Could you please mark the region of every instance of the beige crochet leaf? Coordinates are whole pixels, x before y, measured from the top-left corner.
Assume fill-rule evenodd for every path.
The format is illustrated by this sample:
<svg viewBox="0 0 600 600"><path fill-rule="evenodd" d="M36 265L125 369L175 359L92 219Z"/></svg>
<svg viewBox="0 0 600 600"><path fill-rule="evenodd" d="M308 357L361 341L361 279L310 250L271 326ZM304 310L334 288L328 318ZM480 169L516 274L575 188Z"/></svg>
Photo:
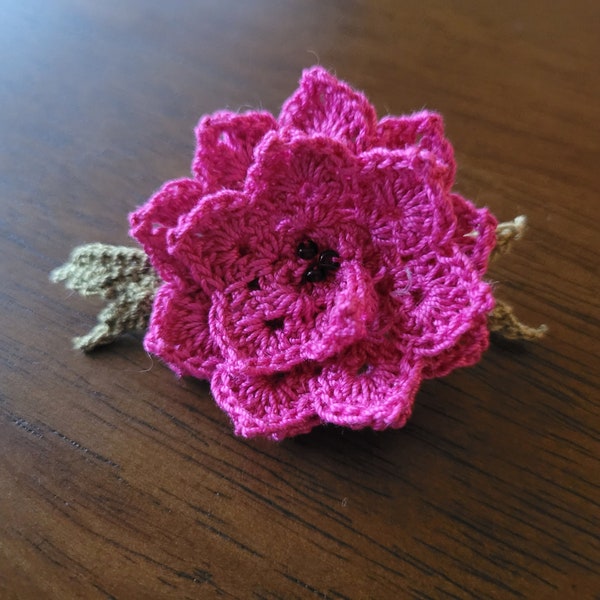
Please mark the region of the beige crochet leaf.
<svg viewBox="0 0 600 600"><path fill-rule="evenodd" d="M535 328L523 324L514 314L512 307L503 301L496 299L495 307L488 315L488 329L508 339L531 341L537 340L544 336L548 329L546 325L541 325ZM523 214L511 221L499 223L496 229L496 245L492 253L493 259L510 251L515 241L521 240L527 225L527 219Z"/></svg>
<svg viewBox="0 0 600 600"><path fill-rule="evenodd" d="M111 343L122 333L134 331L144 331L147 327L152 308L153 299L161 281L142 249L94 243L74 248L68 262L53 271L50 276L53 282L62 281L68 289L74 290L85 296L97 295L109 301L107 305L98 315L97 325L87 334L73 340L75 347L85 351L89 351L100 345Z"/></svg>

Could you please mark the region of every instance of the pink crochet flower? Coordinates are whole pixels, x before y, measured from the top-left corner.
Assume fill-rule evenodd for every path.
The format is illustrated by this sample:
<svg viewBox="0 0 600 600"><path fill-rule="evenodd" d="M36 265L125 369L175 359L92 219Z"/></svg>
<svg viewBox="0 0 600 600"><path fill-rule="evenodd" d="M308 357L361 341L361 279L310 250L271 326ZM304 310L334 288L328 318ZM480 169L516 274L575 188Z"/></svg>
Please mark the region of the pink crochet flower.
<svg viewBox="0 0 600 600"><path fill-rule="evenodd" d="M479 209L452 191L455 169L452 147L444 137L441 116L425 111L408 116L378 118L365 97L317 66L304 72L297 92L285 104L278 119L265 112L219 113L203 118L196 130L198 145L193 164L193 178L168 182L147 203L131 215L132 235L141 243L164 282L156 296L145 348L163 359L176 373L210 379L215 400L232 418L237 435L281 438L305 432L323 422L356 428L401 427L409 417L414 397L422 378L439 376L476 362L489 343L485 317L494 305L489 285L481 280L495 239L495 218L485 209Z"/></svg>

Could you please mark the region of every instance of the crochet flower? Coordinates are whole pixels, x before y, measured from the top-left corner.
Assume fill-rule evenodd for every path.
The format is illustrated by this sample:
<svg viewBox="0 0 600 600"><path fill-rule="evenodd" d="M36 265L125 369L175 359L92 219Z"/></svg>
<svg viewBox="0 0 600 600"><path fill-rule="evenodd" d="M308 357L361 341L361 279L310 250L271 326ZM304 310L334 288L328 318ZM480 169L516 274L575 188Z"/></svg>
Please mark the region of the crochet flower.
<svg viewBox="0 0 600 600"><path fill-rule="evenodd" d="M165 361L177 374L209 379L216 402L231 416L237 435L281 438L306 432L319 423L379 429L403 426L410 414L416 392L422 379L444 375L456 368L475 363L489 343L485 317L494 305L490 287L482 280L494 242L495 218L485 209L479 209L452 191L455 169L452 147L444 136L441 116L425 111L408 116L378 118L365 97L318 66L304 72L298 89L283 107L278 119L265 112L218 112L201 120L196 130L197 146L192 177L166 183L147 203L131 215L131 234L140 242L163 281L154 302L145 348Z"/></svg>

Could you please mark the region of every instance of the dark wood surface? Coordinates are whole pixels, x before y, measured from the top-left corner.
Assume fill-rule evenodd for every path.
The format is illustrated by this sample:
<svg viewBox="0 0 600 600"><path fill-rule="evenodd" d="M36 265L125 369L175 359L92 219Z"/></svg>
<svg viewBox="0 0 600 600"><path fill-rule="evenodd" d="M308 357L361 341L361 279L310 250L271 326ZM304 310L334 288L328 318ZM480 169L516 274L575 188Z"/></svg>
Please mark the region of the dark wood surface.
<svg viewBox="0 0 600 600"><path fill-rule="evenodd" d="M429 2L288 0L165 2L161 0L16 0L3 3L0 24L0 269L0 599L189 598L289 599L600 598L600 453L598 264L599 250L600 3L589 1ZM527 239L491 270L498 296L511 301L524 321L549 324L551 334L539 345L494 344L477 366L425 384L418 395L413 418L404 430L379 433L324 428L280 444L234 438L227 418L212 402L207 383L178 379L144 351L133 336L90 356L71 351L70 338L91 328L100 304L83 300L48 282L48 272L66 259L71 247L85 242L128 243L126 215L164 181L187 173L193 150L193 127L200 116L220 108L263 107L275 112L294 89L302 68L318 62L365 91L383 116L428 107L443 112L459 161L457 189L504 220L525 212L531 221Z"/></svg>

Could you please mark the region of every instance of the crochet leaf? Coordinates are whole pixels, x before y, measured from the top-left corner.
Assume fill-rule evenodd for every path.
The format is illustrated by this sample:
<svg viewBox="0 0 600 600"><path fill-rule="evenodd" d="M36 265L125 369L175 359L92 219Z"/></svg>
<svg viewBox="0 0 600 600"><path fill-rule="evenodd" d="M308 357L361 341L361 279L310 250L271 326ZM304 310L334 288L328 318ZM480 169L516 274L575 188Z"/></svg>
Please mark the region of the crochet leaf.
<svg viewBox="0 0 600 600"><path fill-rule="evenodd" d="M53 271L50 276L53 282L63 281L67 288L79 292L83 297L96 295L108 301L107 306L98 314L96 326L87 334L73 340L75 348L89 351L100 345L109 344L123 333L134 331L144 331L147 327L154 297L161 281L141 249L95 243L74 248L67 263Z"/></svg>
<svg viewBox="0 0 600 600"><path fill-rule="evenodd" d="M495 307L488 315L488 329L492 332L496 333L507 339L513 340L534 341L543 337L548 331L547 326L543 324L537 327L531 327L521 322L515 315L511 306L504 301L496 299ZM496 229L496 244L491 256L493 260L510 252L514 243L522 238L527 225L527 218L523 214L510 221L499 223Z"/></svg>

